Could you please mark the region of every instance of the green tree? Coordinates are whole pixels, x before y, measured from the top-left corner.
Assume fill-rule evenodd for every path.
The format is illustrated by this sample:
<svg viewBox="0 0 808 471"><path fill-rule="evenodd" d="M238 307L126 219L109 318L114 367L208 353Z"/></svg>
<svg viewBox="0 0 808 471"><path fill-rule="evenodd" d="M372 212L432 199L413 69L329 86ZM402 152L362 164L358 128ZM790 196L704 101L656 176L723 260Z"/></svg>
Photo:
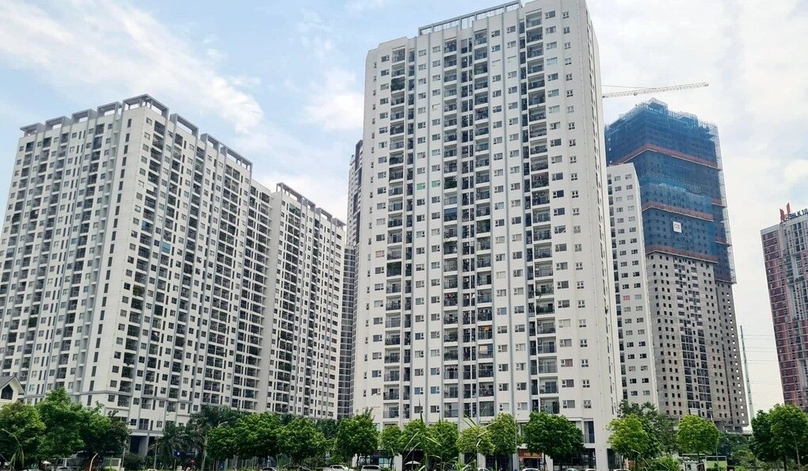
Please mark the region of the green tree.
<svg viewBox="0 0 808 471"><path fill-rule="evenodd" d="M45 427L39 452L42 458L53 460L68 457L84 449L85 444L81 436L82 427L87 419L86 413L81 405L71 400L64 388L58 388L49 392L42 401L35 406Z"/></svg>
<svg viewBox="0 0 808 471"><path fill-rule="evenodd" d="M128 453L123 456L123 466L126 471L138 471L143 468L145 463L145 459L141 456L135 453Z"/></svg>
<svg viewBox="0 0 808 471"><path fill-rule="evenodd" d="M765 462L774 462L780 460L783 456L774 443L771 430L771 425L768 412L760 410L751 421L753 434L749 442L749 448L758 460Z"/></svg>
<svg viewBox="0 0 808 471"><path fill-rule="evenodd" d="M676 438L676 433L673 420L666 414L661 412L651 403L638 404L623 400L620 405L619 416L624 417L628 415L634 415L641 419L643 426L646 431L652 438L659 450L652 453L655 457L657 453L672 453L677 451Z"/></svg>
<svg viewBox="0 0 808 471"><path fill-rule="evenodd" d="M614 451L635 463L635 469L641 460L646 460L656 458L652 454L653 442L654 440L644 427L641 419L633 413L610 421L608 428L611 433L608 441Z"/></svg>
<svg viewBox="0 0 808 471"><path fill-rule="evenodd" d="M740 463L741 457L743 450L747 450L749 446L749 442L747 437L740 433L733 433L725 432L720 434L717 449L718 455L727 457L728 463L736 465Z"/></svg>
<svg viewBox="0 0 808 471"><path fill-rule="evenodd" d="M696 415L687 415L680 420L677 435L677 444L680 452L684 454L689 454L696 455L699 460L701 456L715 451L717 447L720 433L714 423Z"/></svg>
<svg viewBox="0 0 808 471"><path fill-rule="evenodd" d="M33 406L20 402L3 405L0 409L0 457L11 465L13 469L22 469L27 463L37 456L42 437L45 432L45 425L40 418L38 410Z"/></svg>
<svg viewBox="0 0 808 471"><path fill-rule="evenodd" d="M212 430L218 427L227 425L234 427L238 419L242 417L245 413L226 407L203 405L198 413L193 414L190 419L187 426L187 438L202 455L200 468L204 471L206 463L208 434Z"/></svg>
<svg viewBox="0 0 808 471"><path fill-rule="evenodd" d="M449 465L455 462L458 457L458 449L457 445L458 437L458 429L456 423L443 420L439 420L428 427L431 455L439 461L441 469L445 469Z"/></svg>
<svg viewBox="0 0 808 471"><path fill-rule="evenodd" d="M268 412L249 414L238 419L233 431L237 439L235 454L243 458L275 456L279 453L279 436L281 429L280 421L276 415ZM221 426L210 431L222 428Z"/></svg>
<svg viewBox="0 0 808 471"><path fill-rule="evenodd" d="M327 419L320 419L322 420L317 420L315 424L318 430L322 433L326 440L335 440L337 436L341 420Z"/></svg>
<svg viewBox="0 0 808 471"><path fill-rule="evenodd" d="M777 404L769 411L769 418L772 441L774 445L780 452L784 456L790 456L795 458L797 465L797 469L801 469L801 454L808 450L808 416L800 409L792 405L783 405Z"/></svg>
<svg viewBox="0 0 808 471"><path fill-rule="evenodd" d="M484 427L470 422L464 429L459 432L457 443L459 452L465 454L474 454L491 455L494 451L494 447L489 435L488 430Z"/></svg>
<svg viewBox="0 0 808 471"><path fill-rule="evenodd" d="M679 460L670 454L667 454L662 456L655 459L652 464L653 469L660 471L680 471L682 466Z"/></svg>
<svg viewBox="0 0 808 471"><path fill-rule="evenodd" d="M402 440L402 430L396 425L387 425L382 430L379 437L379 443L380 449L386 452L391 456L401 455L404 450Z"/></svg>
<svg viewBox="0 0 808 471"><path fill-rule="evenodd" d="M355 455L364 456L373 454L377 451L379 443L379 434L370 411L365 411L364 413L353 417L342 419L339 423L338 429L334 443L334 447L335 453L348 461Z"/></svg>
<svg viewBox="0 0 808 471"><path fill-rule="evenodd" d="M301 464L304 459L309 457L313 457L320 453L324 452L325 439L322 433L317 429L312 420L302 417L293 419L289 424L282 427L280 434L280 451L291 459L294 464Z"/></svg>
<svg viewBox="0 0 808 471"><path fill-rule="evenodd" d="M421 451L425 455L429 455L429 438L428 428L422 419L419 418L411 421L406 424L401 434L401 448L403 452Z"/></svg>
<svg viewBox="0 0 808 471"><path fill-rule="evenodd" d="M174 460L174 451L186 451L194 445L194 438L185 425L177 425L173 422L167 422L164 427L162 432L162 436L156 439L152 446L155 455L162 463L164 467L173 466Z"/></svg>
<svg viewBox="0 0 808 471"><path fill-rule="evenodd" d="M100 406L92 408L85 408L83 421L80 432L81 438L84 443L83 451L90 456L95 454L119 456L129 445L130 434L125 419L118 417L114 414L103 414Z"/></svg>
<svg viewBox="0 0 808 471"><path fill-rule="evenodd" d="M238 445L238 437L233 426L223 425L210 430L207 435L207 454L214 460L219 461L227 459L237 455Z"/></svg>
<svg viewBox="0 0 808 471"><path fill-rule="evenodd" d="M500 464L499 468L506 469L510 468L509 464L511 456L516 453L519 440L518 426L514 418L510 414L500 413L486 427L489 437L494 449L493 454Z"/></svg>
<svg viewBox="0 0 808 471"><path fill-rule="evenodd" d="M543 411L541 412L532 412L529 420L523 429L525 442L529 451L539 453L544 453L560 464L565 460L569 460L579 455L584 447L583 434L575 425L563 416L550 414Z"/></svg>

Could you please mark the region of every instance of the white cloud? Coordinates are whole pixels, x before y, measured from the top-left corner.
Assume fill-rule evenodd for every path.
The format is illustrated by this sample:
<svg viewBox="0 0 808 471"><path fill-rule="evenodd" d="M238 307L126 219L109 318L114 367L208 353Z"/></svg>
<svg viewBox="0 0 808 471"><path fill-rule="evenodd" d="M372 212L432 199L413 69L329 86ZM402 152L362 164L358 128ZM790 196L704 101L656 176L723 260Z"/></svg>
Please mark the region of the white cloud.
<svg viewBox="0 0 808 471"><path fill-rule="evenodd" d="M616 85L659 86L708 80L710 88L660 94L657 98L668 103L671 109L695 114L704 120L715 123L719 129L738 283L734 289L738 322L745 326L755 407L765 409L782 400L759 231L779 221L778 209L791 199L793 210L808 206L804 180L808 173L808 162L803 154L808 133L808 109L801 105L808 99L808 57L801 51L808 40L808 18L797 10L797 0L771 3L763 0L702 2L697 0L681 0L674 2L639 2L617 0L609 2L589 2L600 47L603 82ZM653 95L606 100L604 104L607 122Z"/></svg>
<svg viewBox="0 0 808 471"><path fill-rule="evenodd" d="M315 57L320 63L324 62L335 49L335 45L333 41L329 39L325 39L320 36L300 36L300 41L302 46L315 55Z"/></svg>
<svg viewBox="0 0 808 471"><path fill-rule="evenodd" d="M800 190L804 190L806 179L808 179L808 160L796 160L789 162L783 170L783 182L790 188L796 185L801 185Z"/></svg>
<svg viewBox="0 0 808 471"><path fill-rule="evenodd" d="M315 32L331 32L331 27L327 25L320 15L316 12L311 10L304 10L301 12L302 18L295 26L299 34L309 34Z"/></svg>
<svg viewBox="0 0 808 471"><path fill-rule="evenodd" d="M339 181L331 177L336 166L343 167L333 156L347 157L333 142L328 149L319 148L315 143L299 141L268 119L254 94L262 84L257 77L226 74L218 68L224 54L214 47L220 41L213 35L195 38L188 33L179 33L153 16L129 3L94 0L75 0L48 4L46 9L21 0L0 1L0 37L14 39L0 42L0 58L19 69L32 72L65 96L82 96L82 106L87 106L86 100L102 103L145 93L151 94L176 110L216 116L232 126L234 132L228 144L250 160L256 162L255 171L259 173L268 167L275 169L267 185L286 180L307 197L316 188L312 200L325 188L332 188L327 194L329 210L338 215L344 214L345 186L322 182ZM308 31L326 31L326 27L316 14L307 14L298 29ZM338 83L348 84L349 80L344 78Z"/></svg>
<svg viewBox="0 0 808 471"><path fill-rule="evenodd" d="M303 109L305 121L319 125L325 131L357 131L362 129L364 106L364 96L354 74L340 69L331 69L325 73L321 81L310 86L307 94L308 100Z"/></svg>
<svg viewBox="0 0 808 471"><path fill-rule="evenodd" d="M358 13L374 10L380 9L391 3L391 0L350 0L346 5L346 9L351 12Z"/></svg>
<svg viewBox="0 0 808 471"><path fill-rule="evenodd" d="M195 103L206 111L217 114L232 124L238 133L246 133L263 121L263 111L255 98L238 88L229 78L218 73L209 61L198 57L188 41L175 35L154 17L126 3L83 0L55 4L46 9L17 0L0 2L0 31L3 37L15 39L0 42L0 55L13 60L19 68L33 70L57 89L92 89L97 87L131 95L147 92L159 96L170 96L173 101Z"/></svg>

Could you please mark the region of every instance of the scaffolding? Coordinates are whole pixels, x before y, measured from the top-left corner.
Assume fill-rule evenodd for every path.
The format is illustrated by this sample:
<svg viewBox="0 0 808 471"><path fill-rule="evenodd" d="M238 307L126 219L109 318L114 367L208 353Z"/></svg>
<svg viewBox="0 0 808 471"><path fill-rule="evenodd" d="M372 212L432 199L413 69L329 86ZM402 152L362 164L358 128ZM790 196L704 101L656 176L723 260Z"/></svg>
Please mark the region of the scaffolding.
<svg viewBox="0 0 808 471"><path fill-rule="evenodd" d="M715 126L701 121L692 114L671 112L665 103L653 99L637 106L606 128L607 161L609 165L630 162L634 164L639 181L643 208L643 227L646 247L668 248L673 253L684 252L696 254L699 258L718 260L715 269L716 279L732 283L735 279L732 257L718 134Z"/></svg>

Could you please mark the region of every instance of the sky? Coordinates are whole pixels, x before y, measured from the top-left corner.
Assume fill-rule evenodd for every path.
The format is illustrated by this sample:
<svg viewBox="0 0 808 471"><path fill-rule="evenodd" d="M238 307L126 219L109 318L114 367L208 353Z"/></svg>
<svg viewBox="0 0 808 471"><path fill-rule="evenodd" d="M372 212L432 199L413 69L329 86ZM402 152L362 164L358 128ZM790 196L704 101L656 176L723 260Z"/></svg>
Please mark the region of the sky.
<svg viewBox="0 0 808 471"><path fill-rule="evenodd" d="M496 5L498 0L304 0L291 2L248 0L213 1L115 0L0 0L0 169L11 169L20 127L146 93L151 95L254 163L254 177L271 187L281 180L340 218L346 214L348 160L361 133L363 107L362 84L367 51L388 40L417 34L418 27ZM606 124L652 96L668 103L672 110L693 113L719 128L737 278L735 293L737 319L744 329L754 409L766 409L782 401L759 230L779 222L779 210L790 201L793 211L808 207L808 58L808 0L589 0L589 6L599 43L603 85L653 87L705 81L709 88L604 100ZM9 178L0 177L0 195L8 195Z"/></svg>

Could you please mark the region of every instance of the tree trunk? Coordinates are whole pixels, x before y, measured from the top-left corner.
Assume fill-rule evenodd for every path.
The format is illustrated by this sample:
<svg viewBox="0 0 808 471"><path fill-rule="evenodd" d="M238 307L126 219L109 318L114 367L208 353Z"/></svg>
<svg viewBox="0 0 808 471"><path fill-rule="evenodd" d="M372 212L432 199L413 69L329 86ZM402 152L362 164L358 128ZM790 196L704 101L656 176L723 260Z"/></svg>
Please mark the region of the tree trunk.
<svg viewBox="0 0 808 471"><path fill-rule="evenodd" d="M203 443L202 458L200 466L201 471L205 470L206 459L207 445L207 433L206 433L203 438Z"/></svg>

